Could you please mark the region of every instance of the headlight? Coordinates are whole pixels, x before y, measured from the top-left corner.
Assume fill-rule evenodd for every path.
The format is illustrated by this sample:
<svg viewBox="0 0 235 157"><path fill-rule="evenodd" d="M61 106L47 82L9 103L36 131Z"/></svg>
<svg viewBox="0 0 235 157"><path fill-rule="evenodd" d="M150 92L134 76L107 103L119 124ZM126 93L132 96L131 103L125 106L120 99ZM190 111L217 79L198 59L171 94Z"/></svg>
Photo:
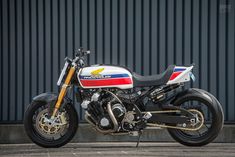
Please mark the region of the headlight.
<svg viewBox="0 0 235 157"><path fill-rule="evenodd" d="M59 78L57 82L57 85L60 86L63 79L66 71L68 67L69 63L66 61L62 70Z"/></svg>

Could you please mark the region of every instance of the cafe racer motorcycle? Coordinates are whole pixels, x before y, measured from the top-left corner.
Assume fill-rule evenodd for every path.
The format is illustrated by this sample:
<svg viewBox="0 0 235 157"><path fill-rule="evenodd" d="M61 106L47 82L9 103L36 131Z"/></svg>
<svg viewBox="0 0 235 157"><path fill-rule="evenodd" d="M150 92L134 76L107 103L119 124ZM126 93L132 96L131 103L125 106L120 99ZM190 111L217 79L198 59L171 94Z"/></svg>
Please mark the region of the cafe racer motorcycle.
<svg viewBox="0 0 235 157"><path fill-rule="evenodd" d="M203 90L194 88L185 89L184 83L195 79L192 72L193 66L180 66L170 65L162 74L147 76L142 76L131 71L124 67L109 65L98 65L86 66L84 57L91 52L79 49L76 54L74 59L65 58L65 63L58 80L57 85L61 87L58 95L50 93L43 93L33 98L32 102L28 107L25 113L24 122L26 133L33 142L42 147L61 147L70 141L76 133L78 126L78 115L72 102L67 93L70 89L74 89L77 100L85 111L85 120L95 128L100 133L112 135L127 135L139 137L145 128L166 128L171 136L178 142L184 145L191 146L202 146L207 144L214 140L218 135L223 125L223 111L219 102L213 95Z"/></svg>

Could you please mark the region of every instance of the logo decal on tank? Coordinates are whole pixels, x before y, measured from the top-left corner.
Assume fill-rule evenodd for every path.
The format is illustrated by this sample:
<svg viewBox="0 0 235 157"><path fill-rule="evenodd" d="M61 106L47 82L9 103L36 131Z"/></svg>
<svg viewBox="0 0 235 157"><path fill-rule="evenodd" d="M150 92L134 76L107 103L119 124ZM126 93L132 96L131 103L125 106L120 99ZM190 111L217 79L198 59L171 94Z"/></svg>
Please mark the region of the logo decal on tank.
<svg viewBox="0 0 235 157"><path fill-rule="evenodd" d="M99 76L100 74L104 69L105 68L98 68L100 69L93 70L91 73L92 76Z"/></svg>

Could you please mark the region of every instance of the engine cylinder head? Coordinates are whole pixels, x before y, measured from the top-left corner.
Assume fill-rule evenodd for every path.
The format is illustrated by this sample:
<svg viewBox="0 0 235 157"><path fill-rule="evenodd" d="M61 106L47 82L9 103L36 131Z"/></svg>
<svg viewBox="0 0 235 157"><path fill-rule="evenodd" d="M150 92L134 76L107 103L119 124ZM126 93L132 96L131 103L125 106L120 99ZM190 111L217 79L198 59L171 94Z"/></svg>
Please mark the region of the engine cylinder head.
<svg viewBox="0 0 235 157"><path fill-rule="evenodd" d="M94 102L99 100L100 93L97 93L97 92L93 94L91 98L91 101L95 101Z"/></svg>
<svg viewBox="0 0 235 157"><path fill-rule="evenodd" d="M88 100L84 100L81 104L81 105L83 109L87 109L88 108L88 104L91 102Z"/></svg>

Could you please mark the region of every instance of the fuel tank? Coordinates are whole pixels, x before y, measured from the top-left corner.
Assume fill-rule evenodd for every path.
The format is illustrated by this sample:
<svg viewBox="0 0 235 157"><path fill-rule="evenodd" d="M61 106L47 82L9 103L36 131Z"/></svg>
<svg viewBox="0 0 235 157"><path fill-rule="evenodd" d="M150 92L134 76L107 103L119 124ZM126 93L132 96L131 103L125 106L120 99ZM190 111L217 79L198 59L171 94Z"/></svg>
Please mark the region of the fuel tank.
<svg viewBox="0 0 235 157"><path fill-rule="evenodd" d="M80 70L78 74L78 79L80 83L80 85L84 88L107 88L107 87L111 88L115 88L126 89L133 88L133 84L132 75L128 70L122 67L117 66L101 65L93 65L89 67L85 67Z"/></svg>

